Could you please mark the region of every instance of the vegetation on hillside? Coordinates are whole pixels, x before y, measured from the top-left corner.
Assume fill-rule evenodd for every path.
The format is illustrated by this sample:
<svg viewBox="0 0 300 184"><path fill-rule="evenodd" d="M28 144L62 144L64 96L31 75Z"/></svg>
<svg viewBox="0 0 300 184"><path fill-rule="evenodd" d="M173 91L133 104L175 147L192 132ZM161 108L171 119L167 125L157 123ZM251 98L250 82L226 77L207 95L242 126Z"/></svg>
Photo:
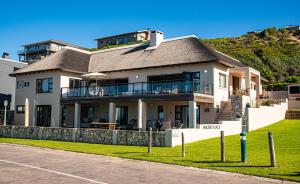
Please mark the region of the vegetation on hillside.
<svg viewBox="0 0 300 184"><path fill-rule="evenodd" d="M249 66L256 69L261 72L262 76L268 79L270 84L283 84L300 82L300 31L289 31L283 28L278 30L274 28L269 28L262 31L248 33L239 37L229 38L203 39L205 42L214 48L239 60Z"/></svg>

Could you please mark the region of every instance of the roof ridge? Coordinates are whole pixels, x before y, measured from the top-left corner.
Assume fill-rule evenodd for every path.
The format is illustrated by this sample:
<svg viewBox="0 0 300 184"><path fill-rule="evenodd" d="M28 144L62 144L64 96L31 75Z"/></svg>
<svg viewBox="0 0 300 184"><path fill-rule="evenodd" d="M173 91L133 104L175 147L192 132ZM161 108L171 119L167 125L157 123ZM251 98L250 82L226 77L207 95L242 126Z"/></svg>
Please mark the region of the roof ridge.
<svg viewBox="0 0 300 184"><path fill-rule="evenodd" d="M195 38L200 39L195 35L184 35L186 36L181 36L177 37L164 39L162 42L176 41L177 40L189 38Z"/></svg>
<svg viewBox="0 0 300 184"><path fill-rule="evenodd" d="M13 62L21 64L28 64L28 63L15 60L12 59L0 58L0 60L11 62Z"/></svg>
<svg viewBox="0 0 300 184"><path fill-rule="evenodd" d="M229 58L234 60L240 63L242 63L242 62L224 53L220 51L216 50L215 51L227 57L229 57Z"/></svg>
<svg viewBox="0 0 300 184"><path fill-rule="evenodd" d="M144 43L139 43L137 44L127 45L114 48L111 48L99 50L91 52L91 54L95 54L99 53L112 51L116 50L120 50L128 48L140 46L146 44Z"/></svg>

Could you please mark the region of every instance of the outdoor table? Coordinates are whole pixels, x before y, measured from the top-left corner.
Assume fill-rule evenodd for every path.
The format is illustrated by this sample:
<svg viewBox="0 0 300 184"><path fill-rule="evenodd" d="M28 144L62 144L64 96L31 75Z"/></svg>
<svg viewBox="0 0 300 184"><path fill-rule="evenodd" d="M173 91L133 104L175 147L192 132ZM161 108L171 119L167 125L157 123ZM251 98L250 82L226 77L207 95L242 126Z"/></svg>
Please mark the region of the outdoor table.
<svg viewBox="0 0 300 184"><path fill-rule="evenodd" d="M115 130L117 125L117 123L108 123L96 122L92 122L91 125L93 128L99 128L106 127L110 130Z"/></svg>

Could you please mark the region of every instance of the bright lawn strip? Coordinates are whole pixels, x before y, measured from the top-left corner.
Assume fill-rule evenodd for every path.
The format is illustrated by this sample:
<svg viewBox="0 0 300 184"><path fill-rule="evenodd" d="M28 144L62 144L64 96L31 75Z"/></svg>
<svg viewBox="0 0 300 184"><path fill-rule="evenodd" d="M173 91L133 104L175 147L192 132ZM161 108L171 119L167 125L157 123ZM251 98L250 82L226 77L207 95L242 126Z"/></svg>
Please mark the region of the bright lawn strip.
<svg viewBox="0 0 300 184"><path fill-rule="evenodd" d="M252 132L247 135L248 162L244 164L240 162L240 140L239 135L229 136L225 136L225 143L226 163L220 163L220 142L219 138L215 138L207 140L200 141L186 145L186 156L183 160L181 157L181 145L174 148L153 148L153 152L150 154L147 153L147 147L107 145L67 142L39 140L18 139L6 138L0 138L0 142L29 145L63 150L104 155L150 161L182 165L203 168L207 168L267 177L296 181L300 182L300 120L284 120L272 125ZM274 139L275 145L277 164L276 168L269 167L270 163L267 136L267 131L272 131Z"/></svg>

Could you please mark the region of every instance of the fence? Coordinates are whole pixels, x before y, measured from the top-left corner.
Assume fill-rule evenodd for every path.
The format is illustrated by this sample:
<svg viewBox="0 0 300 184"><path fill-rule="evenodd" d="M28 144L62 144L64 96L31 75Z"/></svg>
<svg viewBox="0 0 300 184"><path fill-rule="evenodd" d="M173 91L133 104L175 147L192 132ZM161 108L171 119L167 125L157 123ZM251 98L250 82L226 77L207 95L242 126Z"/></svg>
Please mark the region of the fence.
<svg viewBox="0 0 300 184"><path fill-rule="evenodd" d="M66 141L90 143L107 144L127 145L144 146L148 146L148 132L144 131L136 131L116 130L94 129L88 129L66 128L34 127L12 126L0 126L0 137L17 138L44 140ZM160 147L165 146L165 132L153 132L152 137L152 145Z"/></svg>

